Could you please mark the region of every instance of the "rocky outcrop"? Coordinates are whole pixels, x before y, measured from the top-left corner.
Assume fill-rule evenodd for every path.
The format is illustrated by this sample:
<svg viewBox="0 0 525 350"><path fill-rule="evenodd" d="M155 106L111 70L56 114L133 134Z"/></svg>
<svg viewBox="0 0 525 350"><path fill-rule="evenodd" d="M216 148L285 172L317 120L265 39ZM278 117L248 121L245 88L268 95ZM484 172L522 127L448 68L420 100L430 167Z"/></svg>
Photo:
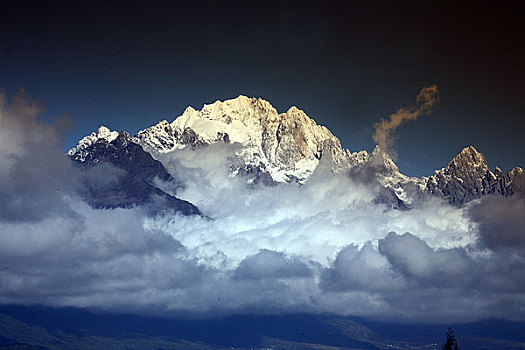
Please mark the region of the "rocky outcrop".
<svg viewBox="0 0 525 350"><path fill-rule="evenodd" d="M87 182L82 194L88 203L97 208L114 208L121 207L125 208L137 205L147 205L151 210L171 209L186 215L195 215L200 214L198 209L190 203L179 199L167 193L155 186L155 181L174 181L160 162L156 160L139 145L133 142L128 133L124 131L120 133L110 132L106 127L100 127L98 133L94 133L69 152L70 157L82 167L88 169L105 164L110 164L119 170L117 182L108 182L105 186L98 183Z"/></svg>
<svg viewBox="0 0 525 350"><path fill-rule="evenodd" d="M470 201L486 195L494 194L506 196L512 195L524 189L525 175L522 169L517 167L504 174L499 168L496 168L494 174L489 168L484 155L477 151L473 146L465 147L445 168L436 171L427 181L426 191L431 194L438 195L447 198L451 204L460 206Z"/></svg>

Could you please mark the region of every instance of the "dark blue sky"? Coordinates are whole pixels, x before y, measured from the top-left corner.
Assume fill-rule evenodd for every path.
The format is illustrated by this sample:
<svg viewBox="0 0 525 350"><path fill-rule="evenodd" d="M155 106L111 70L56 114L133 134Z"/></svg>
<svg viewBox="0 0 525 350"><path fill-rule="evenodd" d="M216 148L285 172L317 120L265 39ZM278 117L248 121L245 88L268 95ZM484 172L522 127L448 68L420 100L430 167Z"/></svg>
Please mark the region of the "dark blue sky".
<svg viewBox="0 0 525 350"><path fill-rule="evenodd" d="M525 33L523 21L525 8L520 2L505 2L482 8L477 2L448 3L386 2L317 2L221 3L217 2L167 3L150 1L139 4L85 2L82 6L73 2L18 3L4 6L0 15L0 87L10 95L23 86L32 98L40 99L45 105L44 117L49 118L68 112L73 116L76 125L64 144L68 149L80 138L104 124L113 129L135 132L164 119L172 120L189 105L199 108L218 99L233 98L240 94L268 99L280 112L295 104L341 139L343 146L353 151L373 149L372 124L414 99L423 85L438 84L441 94L441 103L432 115L401 126L397 132L398 166L408 175L429 175L435 169L443 166L466 145L473 145L485 154L491 167L498 165L505 170L522 164L525 104Z"/></svg>

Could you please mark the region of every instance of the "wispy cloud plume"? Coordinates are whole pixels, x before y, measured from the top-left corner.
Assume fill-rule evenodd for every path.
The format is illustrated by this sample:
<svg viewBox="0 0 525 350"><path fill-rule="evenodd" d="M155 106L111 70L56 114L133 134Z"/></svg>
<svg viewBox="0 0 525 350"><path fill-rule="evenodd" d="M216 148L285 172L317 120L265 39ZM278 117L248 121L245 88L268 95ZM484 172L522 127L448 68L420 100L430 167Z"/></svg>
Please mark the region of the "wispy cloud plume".
<svg viewBox="0 0 525 350"><path fill-rule="evenodd" d="M425 87L421 90L416 98L416 103L399 109L387 119L382 119L378 122L374 124L375 131L373 135L373 140L385 151L391 153L392 157L396 158L395 150L393 149L394 141L394 133L397 128L404 123L411 120L416 120L419 116L431 113L432 109L439 103L439 93L437 85L431 85Z"/></svg>

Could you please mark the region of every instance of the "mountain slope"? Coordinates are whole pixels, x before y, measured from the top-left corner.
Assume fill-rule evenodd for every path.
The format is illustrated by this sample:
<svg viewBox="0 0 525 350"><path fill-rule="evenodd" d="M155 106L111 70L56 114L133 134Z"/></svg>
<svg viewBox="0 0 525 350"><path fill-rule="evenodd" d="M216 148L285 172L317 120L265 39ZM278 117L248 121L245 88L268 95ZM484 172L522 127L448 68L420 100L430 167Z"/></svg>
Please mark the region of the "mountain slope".
<svg viewBox="0 0 525 350"><path fill-rule="evenodd" d="M83 138L77 147L69 151L69 156L85 169L101 166L108 163L121 171L117 174L118 180L102 186L98 183L94 185L87 183L83 195L92 206L102 208L130 207L136 205L146 205L162 208L169 208L186 215L195 215L200 214L199 210L189 202L181 200L163 191L155 186L155 181L173 181L161 163L153 159L151 155L143 150L141 146L133 142L127 132L115 133L104 127L100 127L98 132Z"/></svg>

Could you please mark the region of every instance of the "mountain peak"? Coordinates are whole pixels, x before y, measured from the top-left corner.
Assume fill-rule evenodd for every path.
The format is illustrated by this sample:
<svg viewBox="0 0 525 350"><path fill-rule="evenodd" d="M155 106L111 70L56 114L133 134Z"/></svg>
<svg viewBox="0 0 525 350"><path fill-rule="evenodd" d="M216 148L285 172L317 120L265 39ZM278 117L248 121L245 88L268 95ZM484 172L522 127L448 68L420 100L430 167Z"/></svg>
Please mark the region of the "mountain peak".
<svg viewBox="0 0 525 350"><path fill-rule="evenodd" d="M494 187L498 177L490 171L483 153L478 152L473 146L469 146L462 149L460 153L450 161L448 165L442 169L437 171L428 179L427 190L433 194L437 193L449 198L449 202L456 205L462 205L474 199L491 192Z"/></svg>
<svg viewBox="0 0 525 350"><path fill-rule="evenodd" d="M291 106L287 111L286 114L291 115L302 114L306 114L302 110L295 106Z"/></svg>
<svg viewBox="0 0 525 350"><path fill-rule="evenodd" d="M94 132L87 136L86 136L79 141L76 147L73 148L68 151L68 155L76 155L79 160L83 161L85 156L85 151L88 147L97 142L105 142L109 143L116 139L120 134L116 131L112 131L108 128L102 125L98 128L97 132Z"/></svg>
<svg viewBox="0 0 525 350"><path fill-rule="evenodd" d="M375 154L379 155L380 154L385 153L387 152L383 150L380 146L376 144L371 154Z"/></svg>
<svg viewBox="0 0 525 350"><path fill-rule="evenodd" d="M110 129L103 125L99 127L97 132L97 136L100 140L100 138L107 139L113 138L116 132L114 132L110 131Z"/></svg>
<svg viewBox="0 0 525 350"><path fill-rule="evenodd" d="M212 115L214 111L217 112L236 112L239 114L243 114L249 111L257 111L272 112L277 113L276 109L271 105L271 103L261 98L249 97L243 95L239 95L238 97L222 101L218 100L211 104L204 104L204 105L201 111L204 112L208 112Z"/></svg>
<svg viewBox="0 0 525 350"><path fill-rule="evenodd" d="M235 98L206 104L199 110L189 107L169 125L159 124L139 132L133 140L152 153L164 153L187 147L195 148L204 147L216 142L235 143L241 146L235 156L234 172L261 175L262 173L269 174L274 181L282 182L293 181L305 181L314 170L322 157L330 155L337 165L349 161L347 152L342 149L340 142L327 128L319 125L302 110L294 106L284 113L279 113L267 100L241 95Z"/></svg>
<svg viewBox="0 0 525 350"><path fill-rule="evenodd" d="M375 163L379 165L381 165L385 168L390 171L398 172L399 170L397 166L389 154L378 145L376 145L374 149L370 155L370 160Z"/></svg>
<svg viewBox="0 0 525 350"><path fill-rule="evenodd" d="M470 145L462 149L458 155L459 156L464 156L476 158L484 157L482 153L477 150L474 146Z"/></svg>
<svg viewBox="0 0 525 350"><path fill-rule="evenodd" d="M128 132L124 131L121 131L118 135L112 142L116 143L120 148L126 147L131 141L131 138Z"/></svg>
<svg viewBox="0 0 525 350"><path fill-rule="evenodd" d="M484 155L476 150L473 146L469 146L462 149L460 153L447 165L447 168L465 168L465 167L473 169L474 168L479 168L485 171L489 170L487 162Z"/></svg>

